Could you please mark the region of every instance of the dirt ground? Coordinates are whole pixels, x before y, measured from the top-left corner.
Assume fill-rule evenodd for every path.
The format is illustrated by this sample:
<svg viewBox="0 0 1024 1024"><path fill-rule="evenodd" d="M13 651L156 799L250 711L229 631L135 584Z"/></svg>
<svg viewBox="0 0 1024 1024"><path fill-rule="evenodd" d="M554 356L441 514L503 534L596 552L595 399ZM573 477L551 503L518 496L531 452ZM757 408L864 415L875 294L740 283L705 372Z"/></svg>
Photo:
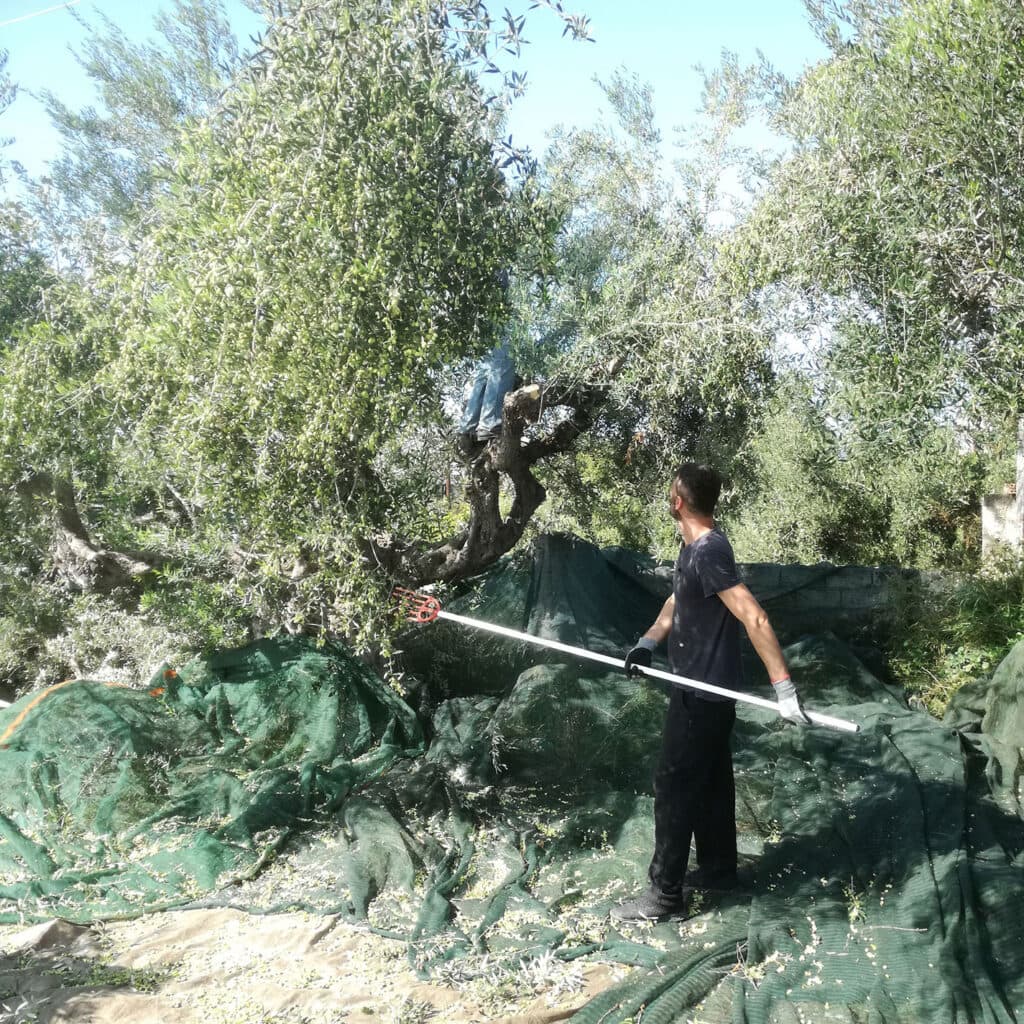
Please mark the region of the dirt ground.
<svg viewBox="0 0 1024 1024"><path fill-rule="evenodd" d="M497 1021L535 1024L565 1019L599 992L626 976L628 968L607 964L569 963L543 957L511 976L497 967L489 977L486 963L469 978L454 971L440 982L424 983L409 966L404 943L380 937L336 917L297 913L261 916L230 909L165 912L130 921L85 927L56 920L24 929L9 927L0 930L0 1023L5 1024L168 1024L336 1024L343 1021L396 1024Z"/></svg>

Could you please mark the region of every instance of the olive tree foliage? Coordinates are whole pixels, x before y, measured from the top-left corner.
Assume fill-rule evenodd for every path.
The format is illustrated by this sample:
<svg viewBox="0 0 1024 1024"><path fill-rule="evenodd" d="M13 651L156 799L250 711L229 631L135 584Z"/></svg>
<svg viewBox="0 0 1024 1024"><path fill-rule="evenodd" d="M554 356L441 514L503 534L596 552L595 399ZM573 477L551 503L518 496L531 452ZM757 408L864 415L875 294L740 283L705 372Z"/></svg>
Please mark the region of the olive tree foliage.
<svg viewBox="0 0 1024 1024"><path fill-rule="evenodd" d="M49 279L45 262L35 243L32 220L21 205L11 201L2 201L0 205L0 352L10 343L11 337L19 325L33 320L39 314L43 289ZM6 71L8 52L0 50L0 118L16 97L17 88ZM0 136L0 189L4 186L6 168L1 151L13 140Z"/></svg>
<svg viewBox="0 0 1024 1024"><path fill-rule="evenodd" d="M0 203L0 351L11 342L11 337L19 325L32 321L40 314L43 290L49 280L46 263L36 244L33 221L21 204L6 200ZM17 96L17 88L6 71L8 52L0 50L0 118ZM13 140L0 136L0 188L4 187L6 170L1 151Z"/></svg>
<svg viewBox="0 0 1024 1024"><path fill-rule="evenodd" d="M208 642L228 642L248 630L313 628L380 646L390 583L438 578L465 551L488 562L514 543L529 515L509 516L499 506L498 468L489 457L472 466L502 543L473 547L473 508L440 500L443 471L426 487L424 469L447 432L443 399L451 390L453 368L489 346L508 306L498 271L544 265L555 220L531 177L529 161L498 145L504 76L489 93L479 75L497 49L514 52L521 21L492 25L482 4L454 7L422 0L328 0L289 7L271 25L259 51L200 120L187 121L174 146L176 160L140 215L133 260L66 289L57 315L21 334L0 365L0 474L22 525L32 573L92 609L100 599ZM573 32L586 27L552 4ZM463 560L449 576L473 570ZM38 380L54 382L40 396Z"/></svg>
<svg viewBox="0 0 1024 1024"><path fill-rule="evenodd" d="M748 166L747 156L730 147L729 135L745 115L744 100L717 75L706 76L705 121L687 137L674 170L666 167L654 118L653 93L634 76L621 71L604 84L610 115L595 127L564 130L556 136L544 162L545 183L568 217L557 242L558 275L538 301L537 340L520 351L520 360L553 379L600 381L608 390L593 428L546 473L554 486L545 524L567 526L601 541L646 549L672 537L664 512L668 482L673 467L687 458L710 462L732 479L742 479L746 445L773 380L768 356L772 340L746 288L733 289L716 271L718 250L730 230L722 212L729 199L717 191L725 169Z"/></svg>
<svg viewBox="0 0 1024 1024"><path fill-rule="evenodd" d="M940 423L917 428L913 445L898 437L892 447L880 441L864 441L836 427L813 384L805 375L784 376L749 447L749 485L730 522L730 538L744 560L811 563L824 560L839 564L886 564L963 569L975 566L979 551L978 511L986 480L985 460L975 453L961 451L956 434Z"/></svg>
<svg viewBox="0 0 1024 1024"><path fill-rule="evenodd" d="M1024 106L1024 9L998 0L853 0L847 3L810 3L810 16L833 55L775 93L775 126L792 141L793 151L774 168L767 187L731 252L741 273L791 299L789 309L814 326L812 417L825 432L839 471L857 490L876 541L827 547L820 553L860 560L885 557L926 564L957 562L973 555L977 545L955 541L977 517L977 498L993 475L1006 470L1021 404L1022 326L1022 212L1020 116ZM810 496L793 489L786 498L765 479L765 502L792 505L783 515L793 521ZM808 546L787 546L777 534L772 549L793 557L809 557ZM784 417L804 412L783 410L777 441L789 436ZM850 540L864 531L846 531L839 516L835 533ZM751 515L751 537L760 523Z"/></svg>
<svg viewBox="0 0 1024 1024"><path fill-rule="evenodd" d="M9 53L5 50L0 50L0 116L9 107L16 97L17 89L6 70ZM0 136L0 150L9 145L12 140L8 137ZM0 186L4 185L4 161L0 159Z"/></svg>
<svg viewBox="0 0 1024 1024"><path fill-rule="evenodd" d="M0 349L12 343L12 337L21 326L34 322L41 316L44 291L51 281L51 276L44 257L35 246L34 225L26 211L16 202L0 202Z"/></svg>
<svg viewBox="0 0 1024 1024"><path fill-rule="evenodd" d="M49 639L63 630L70 583L79 590L82 577L70 567L84 567L86 574L104 575L103 556L91 544L80 518L72 487L73 467L81 468L81 479L95 480L106 460L102 453L103 436L93 431L92 403L81 399L90 372L100 365L86 354L88 346L55 333L50 323L60 285L40 252L34 248L34 223L23 209L12 203L0 207L0 688L5 696L35 680L37 659ZM56 672L67 672L68 664L63 658L53 667ZM70 306L63 314L69 325L76 316Z"/></svg>
<svg viewBox="0 0 1024 1024"><path fill-rule="evenodd" d="M131 39L100 11L98 27L89 29L80 52L73 55L97 93L97 104L78 108L48 89L40 97L48 117L62 138L62 151L31 189L35 211L46 232L45 243L50 254L69 268L94 271L97 260L124 259L136 249L159 197L166 192L180 134L189 123L212 110L244 59L222 0L172 0L169 8L159 11L154 18L155 37L142 42Z"/></svg>
<svg viewBox="0 0 1024 1024"><path fill-rule="evenodd" d="M136 42L101 12L94 28L83 22L89 34L75 57L98 96L95 104L79 108L51 90L42 91L40 100L63 141L63 151L40 180L31 183L34 212L45 232L43 247L67 268L94 272L97 261L130 259L152 219L158 198L167 192L180 136L190 123L214 111L236 73L250 60L252 47L260 48L260 38L245 49L237 38L224 0L170 0L170 6L155 13L153 38ZM481 0L458 5L437 4L437 25L449 30L449 49L465 66L496 74L502 86L489 99L496 107L523 88L525 76L500 66L502 56L519 52L525 19L507 14L495 21ZM242 0L269 25L317 6L307 0ZM543 0L565 23L567 32L578 38L587 38L587 18L564 10L557 0ZM509 146L506 158L518 156Z"/></svg>
<svg viewBox="0 0 1024 1024"><path fill-rule="evenodd" d="M0 281L3 285L0 295L0 345L9 334L11 328L21 317L29 299L25 292L31 292L36 277L33 254L21 212L14 204L4 203L0 208ZM0 118L16 97L16 88L6 71L8 52L0 50ZM0 156L0 187L4 185L5 175L4 160ZM11 139L0 136L0 151L10 143Z"/></svg>
<svg viewBox="0 0 1024 1024"><path fill-rule="evenodd" d="M891 418L924 417L953 408L970 424L979 424L995 410L1020 404L1022 273L1020 228L1024 197L1019 174L1023 144L1017 127L1024 104L1024 9L998 0L909 0L900 4L864 1L817 15L820 31L837 49L832 59L811 70L783 96L777 123L796 143L795 156L783 164L747 235L760 246L767 268L808 289L848 299L845 318L855 324L853 332L840 329L830 355L837 374L862 397L874 395L891 408Z"/></svg>
<svg viewBox="0 0 1024 1024"><path fill-rule="evenodd" d="M125 427L109 410L110 395L95 388L95 377L117 353L114 325L124 304L125 263L153 215L180 130L214 102L238 53L221 6L182 0L156 19L159 41L136 45L107 20L89 37L78 59L99 94L99 108L73 109L49 92L40 97L64 140L64 151L41 181L27 182L25 205L6 204L0 212L0 317L5 345L0 355L0 619L0 672L21 687L33 681L37 668L47 674L79 672L82 647L99 660L116 634L127 635L126 618L141 589L141 579L163 563L163 555L130 550L145 535L136 522L147 499L133 491L118 462L117 446ZM114 594L117 622L106 616L107 630L80 627L104 599ZM69 645L61 639L71 632L80 636Z"/></svg>

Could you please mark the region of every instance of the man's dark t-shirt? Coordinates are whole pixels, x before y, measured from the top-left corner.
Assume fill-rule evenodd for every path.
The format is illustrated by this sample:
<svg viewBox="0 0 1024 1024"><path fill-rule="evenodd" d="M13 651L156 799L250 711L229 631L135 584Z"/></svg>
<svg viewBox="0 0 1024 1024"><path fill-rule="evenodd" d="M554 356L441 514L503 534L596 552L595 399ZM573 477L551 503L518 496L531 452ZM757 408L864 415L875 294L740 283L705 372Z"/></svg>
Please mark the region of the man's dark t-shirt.
<svg viewBox="0 0 1024 1024"><path fill-rule="evenodd" d="M742 689L742 671L740 657L740 623L717 595L721 591L741 583L732 549L726 537L716 528L690 544L682 546L675 566L673 587L675 604L672 627L668 640L669 665L673 673L721 687L738 690ZM722 701L729 699L697 690L697 696L707 700Z"/></svg>

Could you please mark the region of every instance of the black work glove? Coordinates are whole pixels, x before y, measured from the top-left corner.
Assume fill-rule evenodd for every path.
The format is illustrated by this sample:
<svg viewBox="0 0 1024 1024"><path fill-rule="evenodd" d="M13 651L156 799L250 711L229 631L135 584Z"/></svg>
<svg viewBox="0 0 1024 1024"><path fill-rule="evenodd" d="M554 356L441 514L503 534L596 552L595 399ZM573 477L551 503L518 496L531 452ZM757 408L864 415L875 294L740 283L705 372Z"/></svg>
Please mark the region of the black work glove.
<svg viewBox="0 0 1024 1024"><path fill-rule="evenodd" d="M636 666L650 667L652 663L652 655L658 644L652 639L642 636L626 655L623 666L627 676L637 676L642 674L636 671Z"/></svg>

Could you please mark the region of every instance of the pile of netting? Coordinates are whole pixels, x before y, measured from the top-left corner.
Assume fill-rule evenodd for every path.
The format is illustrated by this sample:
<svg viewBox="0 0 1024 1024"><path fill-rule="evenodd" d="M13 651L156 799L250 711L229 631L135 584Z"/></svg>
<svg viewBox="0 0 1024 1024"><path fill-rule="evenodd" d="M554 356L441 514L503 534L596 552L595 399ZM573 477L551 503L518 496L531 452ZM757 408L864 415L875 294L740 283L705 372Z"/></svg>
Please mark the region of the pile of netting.
<svg viewBox="0 0 1024 1024"><path fill-rule="evenodd" d="M74 921L105 919L183 904L205 892L254 875L288 840L319 818L336 814L353 792L398 759L423 753L423 734L415 714L390 688L354 659L339 651L319 651L302 642L268 641L194 661L179 671L162 668L144 689L90 680L69 681L25 697L0 714L0 921L8 923L58 917Z"/></svg>
<svg viewBox="0 0 1024 1024"><path fill-rule="evenodd" d="M173 906L228 905L263 913L299 908L340 914L407 944L410 961L426 976L471 985L480 964L574 963L585 957L640 967L573 1017L589 1024L643 1021L852 1022L1015 1021L1024 1007L1024 826L1021 819L1024 647L1018 648L990 679L964 690L944 723L913 710L835 635L806 636L786 646L789 665L809 706L858 722L859 735L790 726L771 713L741 705L734 740L743 888L728 894L697 894L692 918L655 925L612 925L607 910L643 886L653 833L651 780L665 705L664 693L647 683L438 621L405 637L406 700L343 652L284 638L197 660L136 690L80 680L23 699L0 715L0 921L92 921ZM669 578L651 563L564 537L547 537L525 558L508 562L450 605L451 610L607 654L620 655L653 619L667 592ZM754 661L748 668L751 691L768 696L763 672ZM276 869L286 862L293 885Z"/></svg>

